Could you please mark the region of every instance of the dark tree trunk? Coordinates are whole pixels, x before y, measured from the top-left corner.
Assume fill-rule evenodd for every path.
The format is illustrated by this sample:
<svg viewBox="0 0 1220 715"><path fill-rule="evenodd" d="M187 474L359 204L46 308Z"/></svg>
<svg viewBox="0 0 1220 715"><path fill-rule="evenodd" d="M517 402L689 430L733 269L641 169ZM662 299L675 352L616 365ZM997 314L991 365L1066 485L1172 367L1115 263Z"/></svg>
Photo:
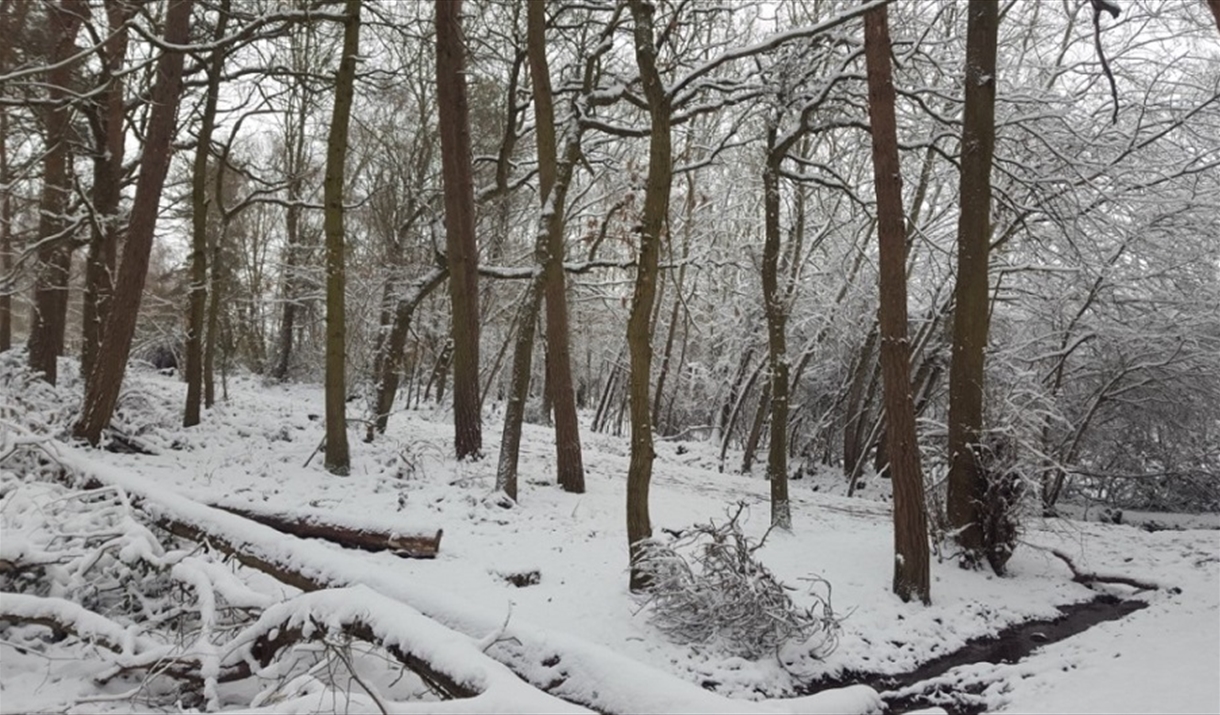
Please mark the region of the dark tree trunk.
<svg viewBox="0 0 1220 715"><path fill-rule="evenodd" d="M672 179L671 107L657 67L657 54L653 24L655 8L649 0L628 0L634 23L633 31L634 49L650 117L650 140L649 165L639 237L637 271L627 332L630 357L630 390L631 436L630 459L627 483L627 531L632 564L629 587L634 591L646 589L649 584L647 577L634 567L640 543L652 535L649 507L649 492L653 461L655 457L649 399L652 356L650 321L654 304L663 225L667 219Z"/></svg>
<svg viewBox="0 0 1220 715"><path fill-rule="evenodd" d="M108 312L120 230L118 214L121 200L125 135L124 81L119 74L126 54L129 33L126 24L138 9L136 5L116 0L106 0L105 6L110 34L103 45L105 86L91 113L95 148L92 198L97 219L92 230L88 249L82 310L82 333L81 374L88 375L94 364L103 339L102 331Z"/></svg>
<svg viewBox="0 0 1220 715"><path fill-rule="evenodd" d="M325 467L333 474L344 476L351 470L346 424L346 367L344 183L350 120L359 47L361 0L346 0L345 9L343 50L336 79L333 115L328 142L324 188L326 255L327 270L325 403L326 425Z"/></svg>
<svg viewBox="0 0 1220 715"><path fill-rule="evenodd" d="M949 405L949 465L947 515L967 565L977 566L983 557L983 533L980 527L980 507L986 487L977 452L983 427L984 359L989 324L989 268L991 184L990 180L995 131L994 116L998 9L994 0L970 0L968 16L964 122L961 144L960 205L957 247L957 263Z"/></svg>
<svg viewBox="0 0 1220 715"><path fill-rule="evenodd" d="M188 294L188 314L185 342L185 372L187 387L183 426L190 427L199 424L200 418L203 376L204 338L208 289L208 215L210 207L207 192L209 160L221 79L227 53L218 48L213 53L207 68L207 88L198 137L192 175L192 230L191 279ZM212 39L217 40L223 37L229 20L229 0L223 0Z"/></svg>
<svg viewBox="0 0 1220 715"><path fill-rule="evenodd" d="M13 250L12 231L13 211L10 191L0 192L0 276L6 276L11 273L13 265ZM11 340L12 330L12 295L6 287L0 290L0 353L9 350L12 346ZM8 128L8 111L4 108L0 108L0 183L7 186L10 180L7 146Z"/></svg>
<svg viewBox="0 0 1220 715"><path fill-rule="evenodd" d="M28 346L28 365L50 383L57 383L57 359L63 352L66 327L68 289L72 250L71 227L65 214L72 189L69 145L72 107L70 101L73 65L66 60L76 51L75 38L90 10L84 0L66 0L49 6L47 21L53 48L51 58L54 67L47 72L47 105L42 114L45 131L45 153L43 159L43 183L39 211L39 242L36 254L34 297Z"/></svg>
<svg viewBox="0 0 1220 715"><path fill-rule="evenodd" d="M461 24L462 0L436 0L437 97L444 183L447 260L450 272L449 283L452 313L455 450L458 460L481 458L482 438L479 386L479 317L477 263L471 145L465 71L464 40Z"/></svg>
<svg viewBox="0 0 1220 715"><path fill-rule="evenodd" d="M74 435L96 445L116 406L135 329L135 325L148 268L161 195L171 156L177 107L180 99L184 56L181 52L164 51L157 62L157 76L151 92L151 110L123 256L115 286L112 306L106 322L104 344L96 362L86 381L85 398L80 418L74 428ZM192 0L171 0L166 16L164 38L168 45L185 45L188 41Z"/></svg>
<svg viewBox="0 0 1220 715"><path fill-rule="evenodd" d="M788 491L787 456L787 434L789 406L789 367L786 349L786 301L779 284L779 260L781 245L779 167L784 155L776 146L776 128L773 123L767 130L767 155L763 172L764 206L764 241L761 274L768 338L768 358L770 383L770 436L766 476L770 484L771 508L771 524L778 528L790 530L792 525Z"/></svg>
<svg viewBox="0 0 1220 715"><path fill-rule="evenodd" d="M923 482L915 425L914 403L910 375L910 353L907 335L907 303L905 230L895 112L895 91L892 81L887 7L882 7L865 15L865 46L869 92L869 110L878 222L880 282L879 317L887 447L894 499L894 565L893 590L904 602L915 598L930 604L929 556Z"/></svg>
<svg viewBox="0 0 1220 715"><path fill-rule="evenodd" d="M442 283L448 275L447 269L438 267L422 278L414 291L399 299L393 310L392 324L379 353L376 368L376 393L375 418L366 431L366 442L372 442L375 433L385 434L388 423L388 419L399 385L403 354L414 311L424 299Z"/></svg>
<svg viewBox="0 0 1220 715"><path fill-rule="evenodd" d="M542 281L546 307L546 337L547 393L553 407L557 462L558 482L565 491L583 493L585 489L584 473L574 387L572 378L566 276L563 265L565 255L564 236L564 218L567 192L579 153L580 128L570 126L565 136L563 158L558 153L552 91L546 53L545 6L540 3L529 3L527 11L528 31L528 57L533 85L542 210L542 223L539 244L543 275Z"/></svg>

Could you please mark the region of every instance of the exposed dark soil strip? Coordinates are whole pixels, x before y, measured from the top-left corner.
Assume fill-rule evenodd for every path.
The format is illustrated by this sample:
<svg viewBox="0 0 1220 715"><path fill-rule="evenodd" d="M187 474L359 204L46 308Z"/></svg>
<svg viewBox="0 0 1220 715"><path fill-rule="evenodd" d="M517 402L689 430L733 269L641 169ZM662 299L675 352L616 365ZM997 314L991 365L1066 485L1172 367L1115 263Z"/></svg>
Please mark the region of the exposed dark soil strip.
<svg viewBox="0 0 1220 715"><path fill-rule="evenodd" d="M986 705L969 691L958 694L944 692L941 684L929 684L929 688L915 695L897 696L899 691L943 675L953 668L977 663L1014 664L1041 646L1074 636L1097 624L1122 618L1147 606L1143 601L1100 595L1090 601L1059 607L1061 615L1053 619L1037 620L1012 625L994 635L972 639L955 651L932 660L907 673L886 675L863 672L846 672L833 679L823 679L803 684L800 688L801 695L854 684L866 684L880 692L891 713L936 706L944 708L952 715L978 715Z"/></svg>

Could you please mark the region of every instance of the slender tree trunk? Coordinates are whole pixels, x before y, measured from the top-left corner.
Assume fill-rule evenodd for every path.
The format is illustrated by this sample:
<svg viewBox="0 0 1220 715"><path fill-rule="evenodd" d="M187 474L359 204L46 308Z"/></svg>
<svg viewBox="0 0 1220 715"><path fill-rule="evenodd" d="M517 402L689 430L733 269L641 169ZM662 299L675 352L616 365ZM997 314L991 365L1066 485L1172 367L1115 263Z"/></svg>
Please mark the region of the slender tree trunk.
<svg viewBox="0 0 1220 715"><path fill-rule="evenodd" d="M39 243L36 252L35 282L31 323L28 345L28 363L31 369L40 373L47 382L55 384L57 380L57 359L63 353L67 313L69 278L72 252L71 227L66 214L72 183L70 163L71 104L69 100L74 66L66 61L76 51L75 38L90 10L84 0L67 0L48 6L48 33L53 44L52 58L53 68L47 72L47 106L43 111L46 147L43 162L43 182L39 213Z"/></svg>
<svg viewBox="0 0 1220 715"><path fill-rule="evenodd" d="M184 55L176 51L164 51L157 62L157 77L152 88L150 100L152 106L122 260L116 282L112 306L106 322L104 345L86 382L85 398L80 417L74 428L74 435L96 445L116 406L135 329L135 325L148 268L161 194L171 157L177 107L180 100ZM164 40L170 47L188 43L192 0L171 0L165 22Z"/></svg>
<svg viewBox="0 0 1220 715"><path fill-rule="evenodd" d="M915 425L914 403L910 375L910 353L907 335L907 303L905 230L895 112L895 91L892 81L887 7L882 7L865 15L865 46L869 92L869 109L878 222L880 282L879 316L889 469L893 486L894 556L893 590L904 602L915 598L930 604L929 555L923 482Z"/></svg>
<svg viewBox="0 0 1220 715"><path fill-rule="evenodd" d="M565 491L580 493L585 491L584 471L572 375L566 277L563 266L564 252L564 218L567 192L579 153L580 127L574 116L565 128L564 157L559 157L549 66L546 54L545 4L529 3L527 7L528 37L528 56L533 87L542 207L541 228L544 232L539 238L540 257L543 273L542 284L545 297L547 350L546 355L547 392L553 405L558 481Z"/></svg>
<svg viewBox="0 0 1220 715"><path fill-rule="evenodd" d="M207 194L209 160L221 79L227 54L218 48L213 51L207 70L207 88L198 136L192 176L192 230L191 281L188 293L189 308L185 341L185 371L187 387L183 426L190 427L199 424L202 398L204 338L208 289L208 216L210 205ZM223 0L212 39L217 40L223 37L229 20L230 0Z"/></svg>
<svg viewBox="0 0 1220 715"><path fill-rule="evenodd" d="M13 223L14 215L11 190L0 191L0 277L8 277L13 269ZM33 3L16 0L10 3L5 0L0 3L0 31L7 37L14 37L24 28L26 15ZM0 288L0 353L12 348L12 294L8 287ZM0 184L7 186L12 179L8 152L9 116L7 107L0 107ZM11 68L14 43L5 42L0 44L0 71L6 71Z"/></svg>
<svg viewBox="0 0 1220 715"><path fill-rule="evenodd" d="M120 72L127 50L129 33L127 23L139 8L135 5L118 0L106 0L105 5L110 35L105 41L103 71L106 83L94 111L94 139L96 148L92 194L94 210L98 218L92 230L86 260L82 323L81 373L86 376L91 372L103 340L102 332L109 309L120 229L118 212L120 207L126 132L124 126L124 82Z"/></svg>
<svg viewBox="0 0 1220 715"><path fill-rule="evenodd" d="M789 367L786 349L786 301L779 284L779 260L781 244L779 172L783 154L776 149L777 131L773 122L767 129L767 154L763 174L764 202L764 240L761 275L768 336L770 383L770 436L766 476L770 484L771 508L771 525L789 531L792 525L788 491L787 455L787 439L789 404Z"/></svg>
<svg viewBox="0 0 1220 715"><path fill-rule="evenodd" d="M216 355L220 348L222 300L228 287L227 273L229 269L224 260L224 244L227 239L228 219L222 219L221 229L214 238L210 249L211 253L210 270L211 276L203 360L203 371L204 405L207 409L215 404L215 373Z"/></svg>
<svg viewBox="0 0 1220 715"><path fill-rule="evenodd" d="M637 271L627 332L630 357L631 448L627 485L627 531L632 565L629 587L634 591L646 589L650 584L646 575L634 567L640 543L652 535L649 507L649 489L655 452L653 443L649 396L652 356L650 320L655 298L662 230L667 217L672 179L671 107L657 67L657 54L653 24L655 7L650 0L628 0L634 23L633 32L634 49L651 120L649 165L639 237Z"/></svg>
<svg viewBox="0 0 1220 715"><path fill-rule="evenodd" d="M446 240L452 313L455 449L458 460L481 458L482 430L479 402L479 321L477 257L469 116L466 85L464 41L461 23L462 0L436 0L435 10L437 61L437 97L444 183Z"/></svg>
<svg viewBox="0 0 1220 715"><path fill-rule="evenodd" d="M515 502L518 497L518 474L519 452L526 404L528 400L531 378L533 346L538 312L543 298L543 275L539 275L531 280L522 299L517 319L517 333L515 339L508 397L506 401L500 451L496 477L496 488Z"/></svg>
<svg viewBox="0 0 1220 715"><path fill-rule="evenodd" d="M325 401L326 431L325 466L333 474L344 476L351 470L346 424L346 365L344 184L350 120L359 47L361 0L345 0L345 11L343 50L336 78L333 114L328 141L324 191L327 280Z"/></svg>
<svg viewBox="0 0 1220 715"><path fill-rule="evenodd" d="M414 311L448 276L447 269L438 267L423 277L413 292L399 299L393 312L393 322L379 356L376 375L377 390L374 422L369 425L366 435L366 442L372 442L375 433L385 434L388 423L388 419L399 385L403 354Z"/></svg>
<svg viewBox="0 0 1220 715"><path fill-rule="evenodd" d="M968 15L964 124L961 146L960 205L949 407L949 449L950 469L948 480L947 517L963 553L963 563L975 567L982 561L984 543L980 521L980 507L986 487L977 452L983 427L984 359L989 323L989 268L991 184L990 180L995 131L994 116L998 8L994 0L970 0Z"/></svg>
<svg viewBox="0 0 1220 715"><path fill-rule="evenodd" d="M843 468L845 476L852 478L859 473L860 465L864 458L865 451L861 436L865 426L866 408L867 404L865 392L869 377L873 372L873 358L878 332L875 325L869 332L863 345L857 355L854 367L851 373L846 402L843 435Z"/></svg>
<svg viewBox="0 0 1220 715"><path fill-rule="evenodd" d="M13 213L11 197L12 191L0 192L0 276L7 276L11 273L13 265L13 254L12 229ZM0 288L0 353L11 349L12 321L12 296L8 288ZM6 108L0 107L0 183L8 186L10 179L7 147L8 129L8 113Z"/></svg>

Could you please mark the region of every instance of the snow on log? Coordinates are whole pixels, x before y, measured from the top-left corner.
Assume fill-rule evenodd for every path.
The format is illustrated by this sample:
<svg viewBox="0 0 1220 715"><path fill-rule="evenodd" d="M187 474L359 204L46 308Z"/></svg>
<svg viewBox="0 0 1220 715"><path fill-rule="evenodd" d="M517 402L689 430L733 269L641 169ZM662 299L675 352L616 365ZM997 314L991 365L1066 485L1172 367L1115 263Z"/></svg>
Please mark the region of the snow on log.
<svg viewBox="0 0 1220 715"><path fill-rule="evenodd" d="M343 634L382 646L401 662L448 697L469 699L461 709L466 712L582 713L588 711L545 693L524 682L506 667L483 653L471 638L447 628L407 605L362 586L310 592L268 608L258 620L235 638L225 658L253 658L266 665L277 650L294 642L334 634Z"/></svg>
<svg viewBox="0 0 1220 715"><path fill-rule="evenodd" d="M740 713L881 713L883 702L874 689L862 685L799 698L751 702L727 698L602 646L518 617L503 625L501 617L464 601L459 595L432 585L427 561L391 559L383 554L356 554L289 535L230 513L201 504L143 478L94 461L82 450L58 443L60 463L92 483L119 486L145 511L176 534L197 540L206 538L212 545L232 554L241 562L306 591L362 584L389 598L405 603L446 627L475 638L502 631L486 653L531 684L559 698L605 713L662 712Z"/></svg>
<svg viewBox="0 0 1220 715"><path fill-rule="evenodd" d="M409 531L395 528L391 525L372 525L363 520L358 524L350 520L345 520L332 514L305 510L297 510L290 513L274 513L256 510L245 505L239 506L221 502L214 507L270 527L282 532L305 538L316 538L332 542L348 548L356 548L368 551L391 551L397 555L412 558L435 558L443 532L440 528Z"/></svg>
<svg viewBox="0 0 1220 715"><path fill-rule="evenodd" d="M148 650L151 646L140 639L131 631L112 620L65 599L3 592L0 595L0 620L22 623L44 625L59 633L73 636L119 654L131 655L140 650Z"/></svg>

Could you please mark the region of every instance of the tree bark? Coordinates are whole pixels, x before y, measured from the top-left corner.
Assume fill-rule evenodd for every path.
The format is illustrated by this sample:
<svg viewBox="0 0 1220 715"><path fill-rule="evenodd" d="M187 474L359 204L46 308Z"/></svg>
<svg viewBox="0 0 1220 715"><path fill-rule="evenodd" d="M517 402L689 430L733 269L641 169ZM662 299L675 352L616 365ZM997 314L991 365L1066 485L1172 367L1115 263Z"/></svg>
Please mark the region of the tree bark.
<svg viewBox="0 0 1220 715"><path fill-rule="evenodd" d="M362 0L345 0L345 11L343 50L336 78L334 108L327 149L327 162L324 183L326 258L327 270L325 403L326 431L325 468L333 474L344 476L351 470L346 424L346 410L345 229L344 184L350 120L359 47L360 16Z"/></svg>
<svg viewBox="0 0 1220 715"><path fill-rule="evenodd" d="M207 88L198 136L192 176L192 226L191 281L188 292L188 314L185 342L185 371L187 390L183 422L184 428L198 425L200 418L203 376L204 338L208 289L208 216L210 205L207 194L209 160L221 79L227 52L217 48L212 54L207 69ZM223 37L228 24L230 0L223 0L213 35L214 42Z"/></svg>
<svg viewBox="0 0 1220 715"><path fill-rule="evenodd" d="M888 27L888 9L884 6L865 15L865 41L872 150L877 205L879 250L879 317L889 471L893 487L894 553L893 591L905 602L915 598L930 604L929 554L923 482L915 425L914 403L910 375L910 352L907 334L907 302L905 229L895 111L895 96L890 63L891 44Z"/></svg>
<svg viewBox="0 0 1220 715"><path fill-rule="evenodd" d="M414 291L398 300L395 307L392 325L384 343L379 358L375 377L377 388L374 422L369 425L365 441L372 442L375 433L384 434L388 425L388 419L399 385L403 354L414 311L448 276L447 268L436 267L423 277Z"/></svg>
<svg viewBox="0 0 1220 715"><path fill-rule="evenodd" d="M527 10L528 34L528 56L533 87L542 210L541 221L544 234L539 237L546 309L547 371L549 394L553 406L558 482L565 491L579 493L586 491L575 395L572 376L566 276L563 266L566 196L580 151L580 127L577 121L570 121L565 129L564 156L559 157L549 67L546 53L545 4L529 2Z"/></svg>
<svg viewBox="0 0 1220 715"><path fill-rule="evenodd" d="M119 270L111 309L106 322L104 343L96 364L87 379L81 416L74 428L74 435L96 446L117 402L135 329L135 325L148 268L161 195L171 156L177 107L180 100L184 55L177 51L163 51L157 63L157 73L150 99L152 105L123 257ZM171 0L166 16L164 39L170 46L188 43L192 0Z"/></svg>
<svg viewBox="0 0 1220 715"><path fill-rule="evenodd" d="M47 19L49 35L53 44L51 59L53 67L47 73L47 106L43 112L45 139L42 194L40 202L33 305L28 343L28 365L50 383L57 383L57 359L63 352L66 324L72 245L66 212L72 188L70 165L71 103L69 99L74 66L66 61L76 51L75 38L90 10L84 0L67 0L49 6Z"/></svg>
<svg viewBox="0 0 1220 715"><path fill-rule="evenodd" d="M461 24L462 0L436 0L435 10L437 61L437 97L444 189L447 260L450 271L450 294L452 310L453 372L453 400L456 456L460 460L481 458L482 430L479 402L479 321L477 255L469 114L466 85L464 39Z"/></svg>
<svg viewBox="0 0 1220 715"><path fill-rule="evenodd" d="M787 434L789 406L789 367L786 349L786 316L785 298L780 289L779 280L779 260L781 244L779 172L784 153L776 147L777 133L775 124L771 123L767 130L766 158L763 171L764 207L764 242L762 258L761 277L768 336L768 355L770 378L770 435L766 476L770 484L771 525L789 531L792 525L788 491L787 455Z"/></svg>
<svg viewBox="0 0 1220 715"><path fill-rule="evenodd" d="M95 148L92 196L96 218L91 234L86 261L82 324L81 375L87 375L91 372L104 337L102 332L109 310L120 230L118 213L120 207L126 134L124 126L124 82L120 72L127 51L129 32L127 24L138 9L136 5L118 0L106 0L105 5L110 35L103 44L103 74L105 85L91 112Z"/></svg>
<svg viewBox="0 0 1220 715"><path fill-rule="evenodd" d="M0 276L7 276L12 272L13 258L12 224L13 216L11 191L0 192ZM12 347L11 337L12 333L12 295L8 288L0 289L0 352L5 352ZM8 128L8 113L6 108L0 108L0 184L9 185L10 178L7 146ZM5 66L9 66L6 59Z"/></svg>
<svg viewBox="0 0 1220 715"><path fill-rule="evenodd" d="M655 7L650 0L628 0L633 20L633 42L650 118L649 165L639 237L637 269L627 331L630 359L630 382L629 386L631 429L630 458L627 482L627 533L632 565L629 586L634 591L644 590L650 585L648 577L635 567L640 542L652 536L649 508L649 492L653 461L655 456L649 400L652 356L650 321L655 298L662 229L667 217L673 171L671 134L672 108L658 70L653 22Z"/></svg>
<svg viewBox="0 0 1220 715"><path fill-rule="evenodd" d="M989 327L989 277L991 170L995 134L994 117L998 9L994 0L970 0L968 16L964 122L961 146L960 201L949 407L949 461L947 515L951 529L955 531L965 565L977 566L983 557L983 534L979 522L986 477L981 470L977 453L983 426L984 357Z"/></svg>

